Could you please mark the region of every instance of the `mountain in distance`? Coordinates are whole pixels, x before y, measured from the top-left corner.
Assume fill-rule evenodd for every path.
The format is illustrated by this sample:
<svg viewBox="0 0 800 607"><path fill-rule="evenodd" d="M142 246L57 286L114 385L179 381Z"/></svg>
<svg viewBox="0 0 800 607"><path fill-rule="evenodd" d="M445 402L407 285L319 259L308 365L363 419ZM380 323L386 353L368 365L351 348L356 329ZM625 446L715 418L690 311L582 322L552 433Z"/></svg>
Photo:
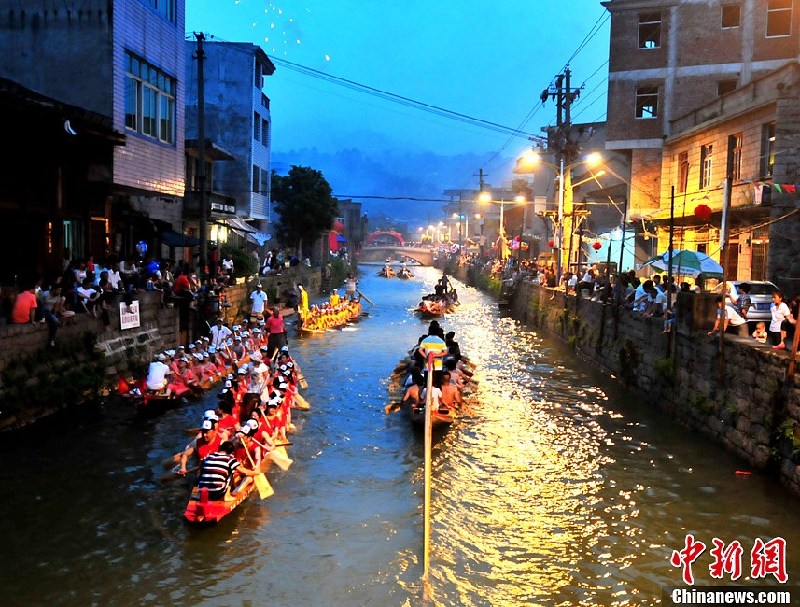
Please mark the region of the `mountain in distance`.
<svg viewBox="0 0 800 607"><path fill-rule="evenodd" d="M407 197L438 200L448 198L442 194L445 189L478 189L478 169L486 160L489 155L471 153L443 155L424 150L411 151L402 149L369 151L353 147L330 152L311 148L272 152L272 168L279 174L286 174L292 165L307 166L320 171L331 185L335 197L362 202L366 215L381 214L400 220L428 223L443 216L443 202L428 201L365 199L357 196ZM509 174L514 159L500 158L492 164L498 175Z"/></svg>

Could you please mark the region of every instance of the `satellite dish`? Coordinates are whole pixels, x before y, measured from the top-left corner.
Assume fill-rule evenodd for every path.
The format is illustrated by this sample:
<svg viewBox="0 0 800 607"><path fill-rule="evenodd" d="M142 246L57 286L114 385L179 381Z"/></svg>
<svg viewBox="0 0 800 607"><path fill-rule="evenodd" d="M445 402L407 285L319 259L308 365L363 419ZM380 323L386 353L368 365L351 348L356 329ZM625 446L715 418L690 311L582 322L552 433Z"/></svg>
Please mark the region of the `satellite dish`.
<svg viewBox="0 0 800 607"><path fill-rule="evenodd" d="M78 134L71 126L70 120L68 118L66 121L65 119L63 126L64 126L64 130L69 134L74 136Z"/></svg>

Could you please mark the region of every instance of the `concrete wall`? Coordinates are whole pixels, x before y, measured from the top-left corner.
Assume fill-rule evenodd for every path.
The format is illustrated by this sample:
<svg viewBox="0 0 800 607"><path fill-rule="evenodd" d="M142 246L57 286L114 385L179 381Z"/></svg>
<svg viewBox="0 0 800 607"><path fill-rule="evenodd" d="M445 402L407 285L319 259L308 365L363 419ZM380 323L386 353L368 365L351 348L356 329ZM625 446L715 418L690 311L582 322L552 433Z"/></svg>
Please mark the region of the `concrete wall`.
<svg viewBox="0 0 800 607"><path fill-rule="evenodd" d="M140 305L141 327L120 331L118 306L109 310L110 323L107 328L101 320L78 315L71 319L64 319L58 331L56 348L47 347L47 324L0 326L0 431L20 427L59 410L97 397L105 386L113 388L119 375L141 374L154 353L178 344L178 310L161 305L158 293L143 292L136 295Z"/></svg>
<svg viewBox="0 0 800 607"><path fill-rule="evenodd" d="M681 321L672 337L662 333L663 324L661 320L634 318L630 311L621 310L617 328L611 306L570 296L548 290L526 282L520 286L512 303L512 315L566 341L582 357L605 369L634 389L650 402L663 406L682 422L723 444L753 467L776 469L783 483L800 495L800 436L800 383L797 376L787 384L784 377L789 358L764 347L753 347L753 340L726 335L723 364L718 351L718 341L705 335L713 323L713 296L682 295L678 302ZM669 346L674 350L672 358L668 358Z"/></svg>

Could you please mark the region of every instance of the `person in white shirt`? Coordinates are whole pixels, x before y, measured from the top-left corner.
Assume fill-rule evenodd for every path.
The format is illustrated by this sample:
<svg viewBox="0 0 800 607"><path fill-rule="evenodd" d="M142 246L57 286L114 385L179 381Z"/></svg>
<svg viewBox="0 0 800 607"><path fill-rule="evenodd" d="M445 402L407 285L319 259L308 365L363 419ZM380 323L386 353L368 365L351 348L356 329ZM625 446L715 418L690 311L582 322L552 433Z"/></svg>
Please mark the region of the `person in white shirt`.
<svg viewBox="0 0 800 607"><path fill-rule="evenodd" d="M232 334L231 329L224 325L222 318L218 318L215 326L211 327L210 332L211 337L210 339L210 343L215 349L220 350L225 348L227 340Z"/></svg>
<svg viewBox="0 0 800 607"><path fill-rule="evenodd" d="M169 394L167 377L166 376L172 372L169 366L165 364L166 357L162 353L156 356L154 361L149 364L146 382L147 389L159 392L165 391Z"/></svg>
<svg viewBox="0 0 800 607"><path fill-rule="evenodd" d="M774 350L786 349L785 340L787 332L788 324L795 324L796 320L792 316L791 310L783 300L783 293L780 291L775 291L772 296L773 302L770 307L771 313L771 321L769 327L769 336Z"/></svg>
<svg viewBox="0 0 800 607"><path fill-rule="evenodd" d="M736 333L743 336L748 336L748 328L747 321L741 317L733 306L729 303L725 303L722 296L716 298L718 308L715 323L711 331L707 335L712 335L718 331L721 326L723 331L728 331L730 327ZM725 316L724 323L722 320L723 306L725 311Z"/></svg>
<svg viewBox="0 0 800 607"><path fill-rule="evenodd" d="M268 300L266 293L262 289L260 282L256 282L256 288L250 295L250 299L252 303L251 311L251 315L256 315L261 319L263 316L265 305Z"/></svg>

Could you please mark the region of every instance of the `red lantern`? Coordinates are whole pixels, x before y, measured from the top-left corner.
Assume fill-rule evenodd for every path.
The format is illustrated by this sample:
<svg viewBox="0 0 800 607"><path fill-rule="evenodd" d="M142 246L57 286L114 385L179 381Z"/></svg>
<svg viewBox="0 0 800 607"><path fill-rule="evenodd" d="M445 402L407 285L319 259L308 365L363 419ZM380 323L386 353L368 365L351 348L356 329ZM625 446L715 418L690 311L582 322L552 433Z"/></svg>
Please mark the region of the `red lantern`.
<svg viewBox="0 0 800 607"><path fill-rule="evenodd" d="M555 241L552 239L550 239L547 244L548 244L548 247L553 248L554 248L555 244Z"/></svg>
<svg viewBox="0 0 800 607"><path fill-rule="evenodd" d="M704 222L708 221L711 215L712 211L709 206L704 204L697 205L694 210L694 213L697 218Z"/></svg>
<svg viewBox="0 0 800 607"><path fill-rule="evenodd" d="M602 247L602 245L599 241L595 241L592 245L592 247L595 251L599 251Z"/></svg>

